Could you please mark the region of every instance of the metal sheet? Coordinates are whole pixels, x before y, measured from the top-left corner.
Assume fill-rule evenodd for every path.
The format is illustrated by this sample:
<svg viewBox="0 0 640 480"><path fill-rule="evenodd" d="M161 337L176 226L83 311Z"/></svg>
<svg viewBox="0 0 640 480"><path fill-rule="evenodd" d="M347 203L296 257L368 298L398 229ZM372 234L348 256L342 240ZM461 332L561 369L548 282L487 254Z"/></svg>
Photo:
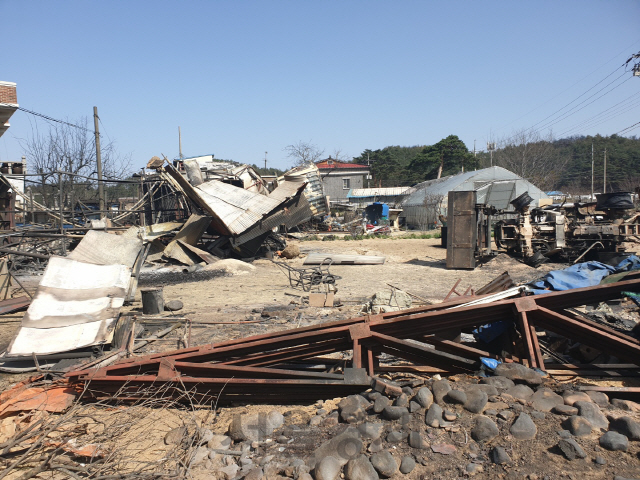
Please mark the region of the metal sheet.
<svg viewBox="0 0 640 480"><path fill-rule="evenodd" d="M338 254L310 253L306 258L303 264L306 265L320 265L325 259L330 258L332 261L331 265L369 265L384 264L386 257L382 256L351 255L343 254Z"/></svg>
<svg viewBox="0 0 640 480"><path fill-rule="evenodd" d="M179 243L195 246L211 223L211 218L207 216L191 215L182 228L164 250L163 254L165 257L172 258L186 265L194 265L193 259L182 247Z"/></svg>
<svg viewBox="0 0 640 480"><path fill-rule="evenodd" d="M142 240L93 230L89 230L76 248L69 254L67 258L81 262L102 265L122 264L132 268L142 246Z"/></svg>
<svg viewBox="0 0 640 480"><path fill-rule="evenodd" d="M254 225L266 216L280 207L282 202L276 199L252 192L218 181L212 181L206 182L197 187L192 186L173 167L167 166L166 171L178 187L186 193L188 197L213 217L213 225L219 233L227 235L239 235Z"/></svg>
<svg viewBox="0 0 640 480"><path fill-rule="evenodd" d="M17 335L12 342L6 355L8 357L29 356L33 353L39 354L49 354L63 352L107 342L112 332L112 328L115 318L103 321L98 321L82 324L46 329L39 328L21 327Z"/></svg>

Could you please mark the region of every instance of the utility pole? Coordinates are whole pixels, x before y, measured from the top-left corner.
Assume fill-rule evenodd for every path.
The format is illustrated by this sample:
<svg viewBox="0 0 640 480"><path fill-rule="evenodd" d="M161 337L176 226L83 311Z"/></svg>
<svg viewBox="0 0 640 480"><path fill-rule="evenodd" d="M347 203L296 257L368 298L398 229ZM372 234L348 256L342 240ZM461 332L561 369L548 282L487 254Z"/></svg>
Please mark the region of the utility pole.
<svg viewBox="0 0 640 480"><path fill-rule="evenodd" d="M490 165L492 168L493 164L493 151L494 151L496 147L496 143L487 143L487 150L490 151Z"/></svg>
<svg viewBox="0 0 640 480"><path fill-rule="evenodd" d="M94 122L95 136L96 154L97 168L98 182L99 204L100 216L106 213L105 210L105 204L104 187L102 179L102 171L101 150L100 146L99 123L98 111L96 106L93 107L94 113Z"/></svg>
<svg viewBox="0 0 640 480"><path fill-rule="evenodd" d="M181 128L180 126L178 127L179 131L179 157L181 161L184 158L182 153L181 136Z"/></svg>
<svg viewBox="0 0 640 480"><path fill-rule="evenodd" d="M606 188L607 176L607 161L606 152L606 148L605 146L604 155L604 180L603 193L606 193L607 187Z"/></svg>
<svg viewBox="0 0 640 480"><path fill-rule="evenodd" d="M265 151L264 165L265 173L266 175L267 163L267 153L269 152Z"/></svg>
<svg viewBox="0 0 640 480"><path fill-rule="evenodd" d="M591 187L591 198L592 202L595 198L594 195L594 146L592 142L592 164Z"/></svg>

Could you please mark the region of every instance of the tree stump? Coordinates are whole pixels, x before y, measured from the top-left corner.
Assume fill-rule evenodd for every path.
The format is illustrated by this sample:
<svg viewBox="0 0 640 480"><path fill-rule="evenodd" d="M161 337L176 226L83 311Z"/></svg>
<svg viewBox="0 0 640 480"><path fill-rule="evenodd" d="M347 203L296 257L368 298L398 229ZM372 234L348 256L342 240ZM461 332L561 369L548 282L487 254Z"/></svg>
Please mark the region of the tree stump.
<svg viewBox="0 0 640 480"><path fill-rule="evenodd" d="M148 315L161 314L164 310L163 288L141 288L141 295L143 311L143 314Z"/></svg>

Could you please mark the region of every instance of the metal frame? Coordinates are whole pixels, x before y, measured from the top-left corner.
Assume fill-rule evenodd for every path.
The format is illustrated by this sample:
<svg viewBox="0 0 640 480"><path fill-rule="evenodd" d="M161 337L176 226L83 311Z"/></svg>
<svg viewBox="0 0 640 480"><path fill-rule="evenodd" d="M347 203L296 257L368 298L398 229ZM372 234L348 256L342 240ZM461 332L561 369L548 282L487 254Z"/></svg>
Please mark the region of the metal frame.
<svg viewBox="0 0 640 480"><path fill-rule="evenodd" d="M452 328L469 329L497 321L511 321L520 333L522 341L515 344L510 356L502 361L518 361L544 370L545 366L537 337L536 328L543 328L610 353L632 364L640 365L640 341L566 311L577 306L619 298L622 291L640 291L640 278L621 282L535 296L519 297L466 306L462 297L446 303L377 315L371 315L222 342L196 347L128 359L103 368L79 370L66 374L71 382L86 385L85 395L89 398L108 398L118 392L119 398L138 398L150 394L150 389L166 386L188 388L200 395L203 401L215 399L223 403L237 401L294 402L358 392L381 380L374 377L377 372L394 370L379 364L379 354L386 353L413 363L399 367L398 371L455 373L460 372L474 372L479 366L479 356L492 356L484 351L438 337ZM352 375L353 370L345 369L344 374L336 374L334 366L343 362L322 355L351 351L351 367L362 375Z"/></svg>

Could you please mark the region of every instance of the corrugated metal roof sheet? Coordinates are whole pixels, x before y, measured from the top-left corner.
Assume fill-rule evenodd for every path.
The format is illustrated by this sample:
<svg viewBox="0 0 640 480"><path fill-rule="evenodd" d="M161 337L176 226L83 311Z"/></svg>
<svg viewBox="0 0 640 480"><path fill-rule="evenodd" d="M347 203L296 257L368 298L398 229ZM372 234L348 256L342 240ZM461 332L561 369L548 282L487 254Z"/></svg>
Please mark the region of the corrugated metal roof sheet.
<svg viewBox="0 0 640 480"><path fill-rule="evenodd" d="M413 187L408 187L395 187L373 188L351 189L347 195L347 198L364 198L386 196L396 196L405 195L413 192L414 191Z"/></svg>
<svg viewBox="0 0 640 480"><path fill-rule="evenodd" d="M179 187L196 203L206 210L213 218L213 225L221 234L236 235L243 233L281 205L282 201L214 180L207 182L195 187L189 184L175 168L167 165L166 171Z"/></svg>

